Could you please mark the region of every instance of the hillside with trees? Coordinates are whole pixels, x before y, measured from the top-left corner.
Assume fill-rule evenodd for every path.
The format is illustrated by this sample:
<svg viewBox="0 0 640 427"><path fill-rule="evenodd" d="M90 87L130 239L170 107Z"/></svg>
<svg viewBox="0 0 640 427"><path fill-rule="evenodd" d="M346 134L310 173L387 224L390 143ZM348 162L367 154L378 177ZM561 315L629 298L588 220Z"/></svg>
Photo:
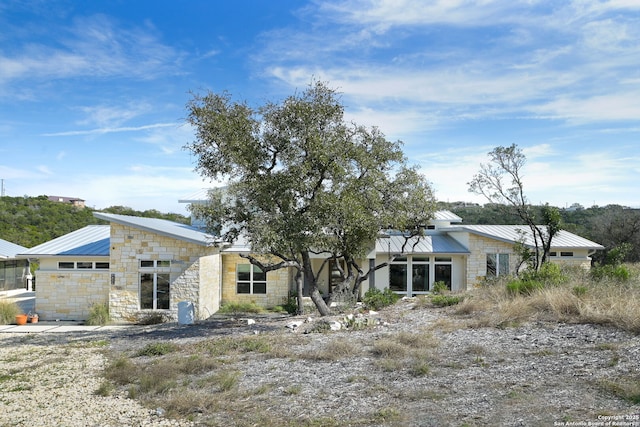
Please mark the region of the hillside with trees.
<svg viewBox="0 0 640 427"><path fill-rule="evenodd" d="M39 196L35 197L0 197L0 238L13 243L29 248L53 239L91 224L107 224L93 216L94 209L88 208L78 208L66 203L55 202L48 200L47 196ZM99 211L109 213L166 219L177 222L188 224L190 218L177 214L164 214L156 210L137 211L127 207L114 206Z"/></svg>

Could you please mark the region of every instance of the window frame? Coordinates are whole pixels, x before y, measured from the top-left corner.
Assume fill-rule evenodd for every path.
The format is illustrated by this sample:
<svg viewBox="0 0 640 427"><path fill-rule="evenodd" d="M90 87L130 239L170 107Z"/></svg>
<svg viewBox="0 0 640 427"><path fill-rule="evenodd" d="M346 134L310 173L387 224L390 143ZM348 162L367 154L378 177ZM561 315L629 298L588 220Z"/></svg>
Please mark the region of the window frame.
<svg viewBox="0 0 640 427"><path fill-rule="evenodd" d="M492 253L486 253L486 269L485 273L486 277L494 277L509 276L511 268L510 263L511 261L509 253ZM491 257L494 257L494 270L489 270L489 261ZM506 265L506 270L505 272L503 267ZM506 259L506 264L505 263L504 259Z"/></svg>
<svg viewBox="0 0 640 427"><path fill-rule="evenodd" d="M258 266L250 263L237 263L235 272L236 290L236 295L266 295L268 291L267 286L267 273L262 271ZM249 274L248 279L241 280L239 276L240 273ZM244 289L248 284L248 292L240 292L240 285L242 285ZM250 267L248 271L240 271L240 267L246 267ZM256 274L264 275L264 279L256 279Z"/></svg>

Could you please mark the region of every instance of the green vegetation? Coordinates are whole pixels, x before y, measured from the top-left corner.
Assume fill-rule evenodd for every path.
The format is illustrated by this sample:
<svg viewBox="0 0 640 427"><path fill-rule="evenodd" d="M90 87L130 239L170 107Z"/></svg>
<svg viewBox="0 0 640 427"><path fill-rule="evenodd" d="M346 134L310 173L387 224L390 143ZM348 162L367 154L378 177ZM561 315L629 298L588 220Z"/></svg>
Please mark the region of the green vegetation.
<svg viewBox="0 0 640 427"><path fill-rule="evenodd" d="M15 323L15 316L20 313L19 307L13 302L4 301L0 301L0 325L5 325Z"/></svg>
<svg viewBox="0 0 640 427"><path fill-rule="evenodd" d="M161 356L178 350L178 348L175 344L168 342L160 342L156 343L152 343L148 344L138 352L135 354L138 356L151 356L149 357L157 356Z"/></svg>
<svg viewBox="0 0 640 427"><path fill-rule="evenodd" d="M376 288L370 288L365 294L363 298L364 304L370 309L374 310L378 310L385 307L393 304L397 302L400 297L392 291L386 287L383 292Z"/></svg>
<svg viewBox="0 0 640 427"><path fill-rule="evenodd" d="M25 247L30 248L81 228L88 225L97 224L107 224L93 216L94 209L88 208L77 208L69 204L49 201L45 195L36 197L0 197L0 238ZM136 211L130 208L116 206L104 209L102 212L166 219L182 223L189 224L189 217L177 214L163 214L156 210Z"/></svg>
<svg viewBox="0 0 640 427"><path fill-rule="evenodd" d="M264 312L264 309L256 304L255 302L229 302L231 303L226 303L221 306L217 313L220 314L230 314L234 315L247 314L258 314Z"/></svg>
<svg viewBox="0 0 640 427"><path fill-rule="evenodd" d="M109 312L109 307L108 303L102 303L100 304L95 304L91 305L88 317L85 323L87 325L94 326L105 325L109 324L111 320Z"/></svg>

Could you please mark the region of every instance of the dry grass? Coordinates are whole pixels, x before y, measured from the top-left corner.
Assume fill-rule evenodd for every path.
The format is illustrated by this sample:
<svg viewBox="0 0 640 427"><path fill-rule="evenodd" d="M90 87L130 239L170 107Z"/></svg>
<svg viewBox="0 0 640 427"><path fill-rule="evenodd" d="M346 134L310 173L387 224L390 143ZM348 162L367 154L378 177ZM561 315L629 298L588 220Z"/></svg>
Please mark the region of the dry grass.
<svg viewBox="0 0 640 427"><path fill-rule="evenodd" d="M481 327L491 326L496 327L505 327L517 325L527 321L539 319L553 321L598 324L611 325L635 333L640 333L640 276L634 276L626 283L605 279L598 281L589 280L584 274L574 272L565 283L534 290L527 295L509 293L503 283L478 288L456 308L455 313L464 316L473 316L474 320L470 326Z"/></svg>

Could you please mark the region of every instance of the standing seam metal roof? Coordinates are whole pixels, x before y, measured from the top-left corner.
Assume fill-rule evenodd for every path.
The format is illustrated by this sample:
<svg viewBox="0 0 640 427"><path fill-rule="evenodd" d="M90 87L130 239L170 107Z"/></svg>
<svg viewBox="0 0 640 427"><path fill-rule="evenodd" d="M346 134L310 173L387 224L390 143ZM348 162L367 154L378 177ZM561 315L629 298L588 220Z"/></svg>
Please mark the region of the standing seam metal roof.
<svg viewBox="0 0 640 427"><path fill-rule="evenodd" d="M405 237L401 235L390 235L389 237L379 238L376 242L376 253L386 253L399 254L403 253L434 254L468 254L469 250L451 237L443 234L434 234L423 236L410 238L405 246Z"/></svg>
<svg viewBox="0 0 640 427"><path fill-rule="evenodd" d="M2 239L0 239L0 258L14 258L16 254L20 253L28 249L27 248L13 243Z"/></svg>
<svg viewBox="0 0 640 427"><path fill-rule="evenodd" d="M524 225L466 225L463 226L447 228L446 231L464 231L469 232L505 242L512 243L519 241L524 237L524 243L531 247L535 246L531 231L528 226ZM604 249L604 246L574 234L565 230L561 230L552 240L551 245L552 248L564 248L597 249Z"/></svg>
<svg viewBox="0 0 640 427"><path fill-rule="evenodd" d="M23 258L28 257L33 257L45 255L66 256L109 256L110 242L110 226L106 225L90 225L85 227L44 243L22 252L18 256Z"/></svg>
<svg viewBox="0 0 640 427"><path fill-rule="evenodd" d="M145 230L150 232L185 241L205 246L215 243L214 237L197 228L191 226L162 219L141 217L113 214L94 212L94 217L122 225Z"/></svg>

